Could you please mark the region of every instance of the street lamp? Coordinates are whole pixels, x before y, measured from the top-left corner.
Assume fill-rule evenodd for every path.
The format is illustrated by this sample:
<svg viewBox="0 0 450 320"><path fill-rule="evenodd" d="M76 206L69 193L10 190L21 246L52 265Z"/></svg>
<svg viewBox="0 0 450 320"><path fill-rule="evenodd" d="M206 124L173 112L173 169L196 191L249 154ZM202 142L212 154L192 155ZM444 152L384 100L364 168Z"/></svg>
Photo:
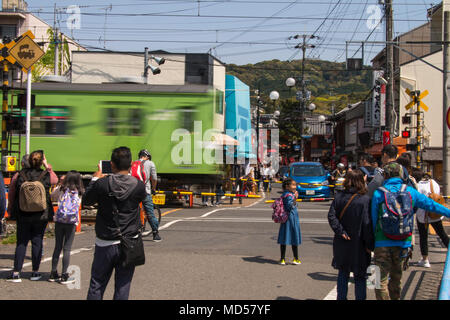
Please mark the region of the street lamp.
<svg viewBox="0 0 450 320"><path fill-rule="evenodd" d="M298 84L301 90L297 92L296 97L300 104L300 121L299 125L300 137L300 161L303 162L304 160L304 141L303 137L304 125L304 113L306 108L311 111L315 110L316 106L313 104L311 104L306 107L306 102L310 99L311 93L306 90L304 78L304 67L302 70L302 75L298 82L296 79L291 77L286 79L285 83L287 87L291 88Z"/></svg>
<svg viewBox="0 0 450 320"><path fill-rule="evenodd" d="M272 101L274 101L278 100L280 96L278 92L276 91L272 91L269 96Z"/></svg>
<svg viewBox="0 0 450 320"><path fill-rule="evenodd" d="M257 122L256 126L257 144L257 161L259 165L260 160L259 155L259 146L260 120L260 108L263 104L263 102L261 99L261 93L260 89L259 89L254 92L257 94ZM274 102L279 99L280 95L277 91L271 91L269 95L269 98Z"/></svg>
<svg viewBox="0 0 450 320"><path fill-rule="evenodd" d="M287 87L294 87L296 83L295 79L290 77L291 78L286 79L286 82L285 83Z"/></svg>
<svg viewBox="0 0 450 320"><path fill-rule="evenodd" d="M324 115L320 115L318 118L318 121L321 123L325 122L326 118Z"/></svg>
<svg viewBox="0 0 450 320"><path fill-rule="evenodd" d="M312 103L308 106L308 108L311 112L315 110L316 109L316 105Z"/></svg>

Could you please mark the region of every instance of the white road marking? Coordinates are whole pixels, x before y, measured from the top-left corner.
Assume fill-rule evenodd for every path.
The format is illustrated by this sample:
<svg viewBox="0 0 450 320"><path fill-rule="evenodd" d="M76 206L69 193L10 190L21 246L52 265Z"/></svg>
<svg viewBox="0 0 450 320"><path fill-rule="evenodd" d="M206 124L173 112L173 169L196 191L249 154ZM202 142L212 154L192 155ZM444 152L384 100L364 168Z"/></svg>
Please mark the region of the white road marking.
<svg viewBox="0 0 450 320"><path fill-rule="evenodd" d="M226 208L216 209L206 213L199 217L191 217L182 219L178 219L167 223L159 228L159 230L163 230L168 228L178 222L183 221L187 221L191 220L198 221L196 220L201 221L200 217L201 218L205 218L214 213L219 211L230 210L234 210L251 207L259 203L266 198L264 192L261 198L261 199L250 205L249 206L232 208ZM71 251L71 255L77 254L85 251L89 251L93 249L95 247L93 244L92 246L78 249ZM52 257L48 257L41 260L41 264L52 260ZM24 268L28 267L32 265L32 262L28 262L23 264ZM12 268L2 268L4 269L0 269L0 273L2 271L11 271L14 269ZM60 258L63 257L61 253Z"/></svg>
<svg viewBox="0 0 450 320"><path fill-rule="evenodd" d="M335 286L328 294L323 300L337 300L337 286Z"/></svg>

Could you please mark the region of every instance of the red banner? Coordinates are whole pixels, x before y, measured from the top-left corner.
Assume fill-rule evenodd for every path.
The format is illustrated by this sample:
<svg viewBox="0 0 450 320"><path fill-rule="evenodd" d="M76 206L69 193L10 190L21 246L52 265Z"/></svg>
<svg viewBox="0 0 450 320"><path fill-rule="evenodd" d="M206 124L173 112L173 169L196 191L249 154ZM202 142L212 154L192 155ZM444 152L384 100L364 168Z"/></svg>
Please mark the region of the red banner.
<svg viewBox="0 0 450 320"><path fill-rule="evenodd" d="M386 131L383 131L383 146L385 146L391 144L391 141L390 132Z"/></svg>

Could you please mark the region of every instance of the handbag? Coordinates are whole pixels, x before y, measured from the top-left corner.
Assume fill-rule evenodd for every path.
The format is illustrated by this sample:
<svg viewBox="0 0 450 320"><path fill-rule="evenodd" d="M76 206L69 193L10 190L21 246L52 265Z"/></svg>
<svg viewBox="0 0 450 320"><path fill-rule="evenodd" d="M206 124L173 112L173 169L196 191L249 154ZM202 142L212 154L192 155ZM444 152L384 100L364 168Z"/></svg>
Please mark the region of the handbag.
<svg viewBox="0 0 450 320"><path fill-rule="evenodd" d="M443 197L441 195L434 193L434 189L432 180L430 180L430 186L431 192L429 196L429 198L438 203L442 205L445 205L445 201ZM437 220L441 218L442 216L436 213L431 212L427 212L426 214L427 222L430 220Z"/></svg>
<svg viewBox="0 0 450 320"><path fill-rule="evenodd" d="M125 268L133 267L145 264L145 254L142 237L140 231L137 236L132 238L123 236L123 235L120 229L119 218L119 212L117 206L117 200L115 196L110 193L108 194L112 199L113 218L119 232L120 242L120 255L119 262L122 267ZM108 188L109 190L109 183Z"/></svg>

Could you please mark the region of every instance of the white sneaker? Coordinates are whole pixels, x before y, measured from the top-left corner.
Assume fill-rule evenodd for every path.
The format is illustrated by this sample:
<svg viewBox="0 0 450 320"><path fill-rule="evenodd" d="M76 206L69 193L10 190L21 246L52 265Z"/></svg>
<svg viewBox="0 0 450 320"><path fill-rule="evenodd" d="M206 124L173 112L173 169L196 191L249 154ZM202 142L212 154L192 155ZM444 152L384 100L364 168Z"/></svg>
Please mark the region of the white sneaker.
<svg viewBox="0 0 450 320"><path fill-rule="evenodd" d="M431 267L430 263L428 259L426 260L421 259L418 263L418 267L419 266L426 268L431 268Z"/></svg>

